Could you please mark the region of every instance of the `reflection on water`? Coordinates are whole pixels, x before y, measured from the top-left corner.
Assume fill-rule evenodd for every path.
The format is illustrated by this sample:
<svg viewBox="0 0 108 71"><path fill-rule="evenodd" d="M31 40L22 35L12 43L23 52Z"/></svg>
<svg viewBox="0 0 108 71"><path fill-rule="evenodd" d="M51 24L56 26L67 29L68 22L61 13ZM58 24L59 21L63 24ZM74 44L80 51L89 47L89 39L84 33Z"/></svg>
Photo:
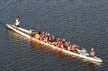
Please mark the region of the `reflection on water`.
<svg viewBox="0 0 108 71"><path fill-rule="evenodd" d="M14 37L16 39L22 38L20 39L24 40L24 38L27 42L27 38L23 36L22 36L15 32L9 29L6 31L8 32L10 37Z"/></svg>
<svg viewBox="0 0 108 71"><path fill-rule="evenodd" d="M42 44L29 40L26 38L12 31L8 30L9 36L13 38L20 39L24 40L23 41L27 40L30 44L31 49L34 51L38 51L42 53L48 53L53 52L55 56L61 59L64 59L66 56L66 59L69 61L66 62L53 67L53 68L50 69L53 70L54 68L54 71L56 67L60 66L61 67L65 65L73 63L71 62L74 61L78 58L73 57L75 56L66 55L61 51L51 49L51 48ZM88 65L91 71L95 71L95 67L96 65L91 63L86 62L84 59L81 59L77 61L80 61L78 62L84 63L86 63L80 66L85 69L87 68L88 70ZM16 46L19 46L19 41L16 41ZM98 65L100 64L96 64ZM42 58L43 58L43 57L42 56Z"/></svg>
<svg viewBox="0 0 108 71"><path fill-rule="evenodd" d="M90 63L92 64L89 64L90 68L91 71L95 71L95 67L96 68L94 64Z"/></svg>
<svg viewBox="0 0 108 71"><path fill-rule="evenodd" d="M32 41L30 41L31 47L33 50L36 50L47 53L48 52L52 50L50 49L48 49L50 48L42 44Z"/></svg>
<svg viewBox="0 0 108 71"><path fill-rule="evenodd" d="M55 50L54 52L57 57L62 58L65 56L64 53L60 52L62 51Z"/></svg>

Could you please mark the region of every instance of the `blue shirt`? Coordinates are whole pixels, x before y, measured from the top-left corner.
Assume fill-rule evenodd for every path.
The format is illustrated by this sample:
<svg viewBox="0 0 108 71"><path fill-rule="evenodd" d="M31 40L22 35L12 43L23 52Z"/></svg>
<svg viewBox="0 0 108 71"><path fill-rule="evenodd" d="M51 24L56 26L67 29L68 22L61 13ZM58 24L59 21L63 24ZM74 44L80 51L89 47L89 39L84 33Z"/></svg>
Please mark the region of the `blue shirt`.
<svg viewBox="0 0 108 71"><path fill-rule="evenodd" d="M28 31L32 32L35 30L31 29Z"/></svg>
<svg viewBox="0 0 108 71"><path fill-rule="evenodd" d="M82 56L83 54L84 56L87 52L87 50L83 49L81 51Z"/></svg>

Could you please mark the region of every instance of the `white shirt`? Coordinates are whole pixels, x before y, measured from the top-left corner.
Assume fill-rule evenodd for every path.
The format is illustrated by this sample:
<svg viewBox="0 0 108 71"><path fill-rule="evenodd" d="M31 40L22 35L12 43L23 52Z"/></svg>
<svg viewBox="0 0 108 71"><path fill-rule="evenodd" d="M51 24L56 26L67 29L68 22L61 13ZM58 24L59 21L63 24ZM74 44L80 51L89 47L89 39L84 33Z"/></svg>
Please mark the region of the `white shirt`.
<svg viewBox="0 0 108 71"><path fill-rule="evenodd" d="M19 25L20 23L20 22L17 18L16 21L16 23L14 24Z"/></svg>

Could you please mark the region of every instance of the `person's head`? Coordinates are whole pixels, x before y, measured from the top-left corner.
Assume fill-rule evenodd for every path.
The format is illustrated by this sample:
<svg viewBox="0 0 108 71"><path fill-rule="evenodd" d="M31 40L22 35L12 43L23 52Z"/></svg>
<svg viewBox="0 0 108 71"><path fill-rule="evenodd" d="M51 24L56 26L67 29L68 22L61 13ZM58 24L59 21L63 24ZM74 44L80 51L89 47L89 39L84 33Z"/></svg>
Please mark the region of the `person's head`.
<svg viewBox="0 0 108 71"><path fill-rule="evenodd" d="M41 34L40 30L38 33L39 34Z"/></svg>
<svg viewBox="0 0 108 71"><path fill-rule="evenodd" d="M65 42L67 40L65 39L61 39Z"/></svg>
<svg viewBox="0 0 108 71"><path fill-rule="evenodd" d="M94 49L95 48L90 49L93 51Z"/></svg>

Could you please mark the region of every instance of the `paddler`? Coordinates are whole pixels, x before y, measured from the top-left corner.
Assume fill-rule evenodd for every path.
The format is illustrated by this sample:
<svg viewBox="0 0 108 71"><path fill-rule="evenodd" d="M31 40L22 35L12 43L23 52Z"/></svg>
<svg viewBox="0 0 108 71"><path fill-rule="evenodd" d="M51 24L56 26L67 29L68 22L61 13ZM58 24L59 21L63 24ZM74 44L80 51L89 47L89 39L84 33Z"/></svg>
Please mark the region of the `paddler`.
<svg viewBox="0 0 108 71"><path fill-rule="evenodd" d="M42 41L44 41L45 37L45 33L43 31L40 36L41 36L40 39Z"/></svg>
<svg viewBox="0 0 108 71"><path fill-rule="evenodd" d="M20 24L19 17L19 15L16 19L16 22L15 24L18 28Z"/></svg>
<svg viewBox="0 0 108 71"><path fill-rule="evenodd" d="M94 57L96 52L93 47L92 49L91 47L90 56Z"/></svg>
<svg viewBox="0 0 108 71"><path fill-rule="evenodd" d="M78 53L77 48L77 47L74 43L72 46L71 44L68 48L69 51L70 49L70 51Z"/></svg>
<svg viewBox="0 0 108 71"><path fill-rule="evenodd" d="M68 49L68 47L70 44L70 42L66 41L65 46L64 45L65 49Z"/></svg>
<svg viewBox="0 0 108 71"><path fill-rule="evenodd" d="M64 49L64 45L65 44L61 43L60 48Z"/></svg>
<svg viewBox="0 0 108 71"><path fill-rule="evenodd" d="M83 55L87 55L87 49L86 51L84 47L81 51L82 56Z"/></svg>
<svg viewBox="0 0 108 71"><path fill-rule="evenodd" d="M68 47L69 52L71 49L71 45L72 47L71 43Z"/></svg>
<svg viewBox="0 0 108 71"><path fill-rule="evenodd" d="M40 36L39 32L36 32L35 37L34 35L35 38L40 40Z"/></svg>
<svg viewBox="0 0 108 71"><path fill-rule="evenodd" d="M49 36L47 35L45 35L44 41L48 43L49 42L48 39L49 41Z"/></svg>

